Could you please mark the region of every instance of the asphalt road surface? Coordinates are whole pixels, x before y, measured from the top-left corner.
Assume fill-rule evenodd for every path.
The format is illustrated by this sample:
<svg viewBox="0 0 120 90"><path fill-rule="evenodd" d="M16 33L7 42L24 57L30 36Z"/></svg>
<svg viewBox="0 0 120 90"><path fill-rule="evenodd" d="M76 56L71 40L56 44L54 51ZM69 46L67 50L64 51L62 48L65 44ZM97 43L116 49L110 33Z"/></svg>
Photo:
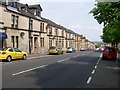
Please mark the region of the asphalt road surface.
<svg viewBox="0 0 120 90"><path fill-rule="evenodd" d="M80 52L71 53L67 53L60 55L48 55L44 57L29 58L28 60L18 60L10 62L3 62L2 65L2 88L117 88L120 86L119 83L120 69L118 64L120 63L117 60L116 62L107 60L101 60L101 54L100 52L88 51L82 51Z"/></svg>

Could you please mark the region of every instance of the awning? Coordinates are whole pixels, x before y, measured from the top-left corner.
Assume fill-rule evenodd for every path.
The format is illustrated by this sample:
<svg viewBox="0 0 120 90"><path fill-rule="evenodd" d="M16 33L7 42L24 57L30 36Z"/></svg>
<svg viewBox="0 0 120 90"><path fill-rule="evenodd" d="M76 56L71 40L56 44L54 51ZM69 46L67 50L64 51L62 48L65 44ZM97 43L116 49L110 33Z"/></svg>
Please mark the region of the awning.
<svg viewBox="0 0 120 90"><path fill-rule="evenodd" d="M7 39L7 34L4 32L0 32L0 39Z"/></svg>

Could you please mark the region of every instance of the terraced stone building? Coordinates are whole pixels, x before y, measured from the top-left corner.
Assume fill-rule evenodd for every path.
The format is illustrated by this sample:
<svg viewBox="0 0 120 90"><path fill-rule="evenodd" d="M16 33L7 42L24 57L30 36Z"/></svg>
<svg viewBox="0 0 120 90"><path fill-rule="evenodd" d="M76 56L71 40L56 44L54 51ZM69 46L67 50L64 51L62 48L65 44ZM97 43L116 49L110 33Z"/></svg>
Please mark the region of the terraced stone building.
<svg viewBox="0 0 120 90"><path fill-rule="evenodd" d="M19 1L14 1L8 2L4 0L4 2L0 1L0 15L1 13L0 20L0 48L7 47L15 47L20 49L29 53L45 53L48 51L49 47L54 46L65 47L63 48L71 47L76 48L74 49L78 50L82 47L83 47L87 48L88 46L92 48L96 47L91 42L81 35L76 33L72 30L68 29L65 27L57 24L51 20L48 19L41 16L41 14L43 10L40 5L41 4L33 5L24 4L17 2Z"/></svg>

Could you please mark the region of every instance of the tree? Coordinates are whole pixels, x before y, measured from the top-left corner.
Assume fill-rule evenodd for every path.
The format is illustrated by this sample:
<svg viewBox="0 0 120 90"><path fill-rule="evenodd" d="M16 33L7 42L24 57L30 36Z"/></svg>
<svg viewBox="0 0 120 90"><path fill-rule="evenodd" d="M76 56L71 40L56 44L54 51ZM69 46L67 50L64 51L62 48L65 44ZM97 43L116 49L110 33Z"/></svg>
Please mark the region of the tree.
<svg viewBox="0 0 120 90"><path fill-rule="evenodd" d="M120 42L120 30L116 28L116 25L114 25L111 23L109 24L107 24L103 29L103 34L102 38L104 42L111 43L109 42L113 43Z"/></svg>
<svg viewBox="0 0 120 90"><path fill-rule="evenodd" d="M96 7L95 7L89 12L92 13L94 17L98 22L100 24L104 23L104 26L109 23L117 20L120 20L120 2L98 2L96 5L95 3Z"/></svg>
<svg viewBox="0 0 120 90"><path fill-rule="evenodd" d="M103 29L103 34L102 38L104 42L108 43L112 43L112 45L117 47L117 45L120 41L120 24L119 26L120 21L116 22L113 22L106 25Z"/></svg>
<svg viewBox="0 0 120 90"><path fill-rule="evenodd" d="M108 43L112 43L114 45L120 42L120 4L120 0L118 0L119 2L97 2L96 7L95 7L89 12L92 13L94 17L98 22L100 24L102 24L103 22L104 26L103 31L103 35L100 37L102 38L104 42Z"/></svg>

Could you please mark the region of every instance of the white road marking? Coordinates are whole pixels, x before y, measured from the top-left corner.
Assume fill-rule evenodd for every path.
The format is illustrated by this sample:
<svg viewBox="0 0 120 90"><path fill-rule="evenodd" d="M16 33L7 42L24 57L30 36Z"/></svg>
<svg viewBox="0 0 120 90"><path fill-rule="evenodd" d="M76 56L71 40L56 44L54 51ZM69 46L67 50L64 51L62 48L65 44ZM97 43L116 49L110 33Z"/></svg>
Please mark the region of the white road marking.
<svg viewBox="0 0 120 90"><path fill-rule="evenodd" d="M103 53L101 53L100 58L102 58Z"/></svg>
<svg viewBox="0 0 120 90"><path fill-rule="evenodd" d="M95 67L96 70L97 66L97 64Z"/></svg>
<svg viewBox="0 0 120 90"><path fill-rule="evenodd" d="M97 63L101 62L100 61L99 59Z"/></svg>
<svg viewBox="0 0 120 90"><path fill-rule="evenodd" d="M78 58L80 55L77 55Z"/></svg>
<svg viewBox="0 0 120 90"><path fill-rule="evenodd" d="M57 62L62 62L66 60L61 60Z"/></svg>
<svg viewBox="0 0 120 90"><path fill-rule="evenodd" d="M21 74L32 71L38 69L48 66L49 65L43 65L38 67L37 67L26 70L13 74L12 73L13 76Z"/></svg>
<svg viewBox="0 0 120 90"><path fill-rule="evenodd" d="M95 69L96 69L99 62L102 57L102 53L99 58L95 67ZM92 78L93 77L89 77L87 81L87 85L88 84L91 82ZM91 74L94 74L95 72L95 70L93 70Z"/></svg>
<svg viewBox="0 0 120 90"><path fill-rule="evenodd" d="M72 56L75 58L79 57L81 55L75 55L77 56Z"/></svg>
<svg viewBox="0 0 120 90"><path fill-rule="evenodd" d="M75 59L77 56L74 56Z"/></svg>
<svg viewBox="0 0 120 90"><path fill-rule="evenodd" d="M58 62L58 63L69 60L71 59L69 58L65 59L62 60L56 62Z"/></svg>
<svg viewBox="0 0 120 90"><path fill-rule="evenodd" d="M102 52L97 62L97 65L99 63L101 58L102 58Z"/></svg>
<svg viewBox="0 0 120 90"><path fill-rule="evenodd" d="M92 78L93 77L89 77L87 81L87 84L89 84Z"/></svg>
<svg viewBox="0 0 120 90"><path fill-rule="evenodd" d="M95 72L95 70L93 70L92 73L93 75Z"/></svg>

